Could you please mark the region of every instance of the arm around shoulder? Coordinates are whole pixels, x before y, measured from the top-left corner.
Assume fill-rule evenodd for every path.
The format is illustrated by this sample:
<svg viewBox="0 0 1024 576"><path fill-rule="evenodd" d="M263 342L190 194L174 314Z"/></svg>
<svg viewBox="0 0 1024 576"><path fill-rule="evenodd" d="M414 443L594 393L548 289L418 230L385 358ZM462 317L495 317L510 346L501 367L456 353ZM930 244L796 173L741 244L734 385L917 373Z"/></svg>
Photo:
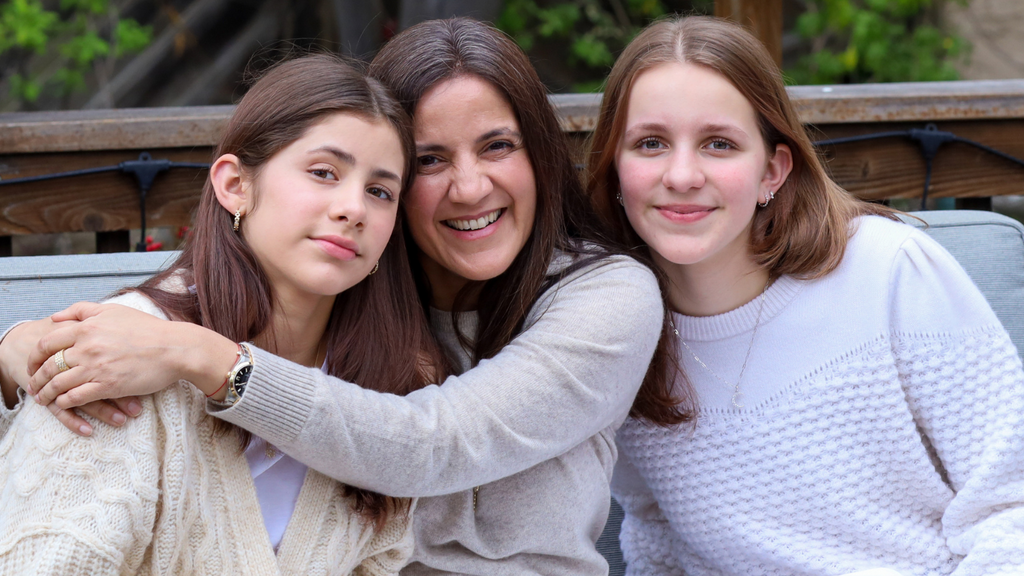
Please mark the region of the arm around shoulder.
<svg viewBox="0 0 1024 576"><path fill-rule="evenodd" d="M244 398L233 407L213 414L254 432L311 467L345 483L398 496L413 497L452 493L514 474L563 453L626 416L642 381L661 332L663 307L657 282L650 270L626 257L611 257L572 274L538 299L521 334L492 358L438 386L431 386L402 397L376 393L298 366L256 350L256 361Z"/></svg>

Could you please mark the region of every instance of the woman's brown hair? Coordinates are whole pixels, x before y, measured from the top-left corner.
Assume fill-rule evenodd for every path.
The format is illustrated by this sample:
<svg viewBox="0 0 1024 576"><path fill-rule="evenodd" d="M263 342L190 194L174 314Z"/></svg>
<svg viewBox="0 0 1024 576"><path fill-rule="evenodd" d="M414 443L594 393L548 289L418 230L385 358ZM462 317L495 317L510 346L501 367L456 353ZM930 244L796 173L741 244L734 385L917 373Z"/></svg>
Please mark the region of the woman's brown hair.
<svg viewBox="0 0 1024 576"><path fill-rule="evenodd" d="M335 55L314 54L284 62L266 71L241 100L227 126L214 156L236 154L247 175L258 181L260 169L276 154L328 116L339 113L352 114L393 127L403 144L406 186L413 173L414 151L409 117L383 86ZM379 262L379 271L336 297L327 328L327 373L373 390L403 395L437 380L443 361L431 335L419 302L399 221ZM136 288L160 306L172 318L197 323L237 342L260 339L273 343L273 334L269 334L274 298L271 285L243 236L232 231L233 216L219 204L208 178L194 217L192 232L179 258L169 269ZM347 486L344 492L353 499L353 509L380 529L390 513L406 510L407 501ZM220 431L237 431L244 449L252 437L249 433L218 421ZM165 280L178 283L179 277L190 290L163 290Z"/></svg>
<svg viewBox="0 0 1024 576"><path fill-rule="evenodd" d="M517 120L536 180L537 208L531 235L506 272L484 283L471 283L458 296L453 315L463 308L458 301L472 293L478 294L479 329L472 351L474 363L494 356L524 329L525 318L538 297L567 275L617 251L591 209L569 152L571 148L548 101L546 89L523 51L509 37L492 26L466 17L422 22L402 32L384 46L370 65L369 74L389 87L410 116L425 93L439 83L462 76L475 76L488 82L504 96ZM681 422L688 417L670 393L672 382L667 380L663 372L654 371L643 383L630 414L666 424ZM551 276L547 271L556 248L577 256L574 264ZM416 274L424 307L430 303L430 288L423 273Z"/></svg>
<svg viewBox="0 0 1024 576"><path fill-rule="evenodd" d="M588 161L587 191L596 213L634 257L651 265L650 252L630 224L616 198L621 189L614 159L624 131L629 98L636 77L658 64L675 62L699 65L723 75L749 101L757 114L762 138L771 154L779 143L788 145L793 155L793 170L770 204L756 211L749 241L754 259L774 277L787 274L803 278L820 277L835 269L841 260L849 237L851 220L858 215L875 214L894 218L892 209L855 199L830 180L790 102L779 69L762 44L741 26L717 18L695 16L666 19L649 25L626 48L615 63L607 81L598 122L591 139ZM674 381L674 374L682 374L675 355L676 339L668 314L651 369L661 371ZM658 272L663 298L668 309L668 283L664 273ZM685 399L693 401L694 395L688 384L677 388Z"/></svg>

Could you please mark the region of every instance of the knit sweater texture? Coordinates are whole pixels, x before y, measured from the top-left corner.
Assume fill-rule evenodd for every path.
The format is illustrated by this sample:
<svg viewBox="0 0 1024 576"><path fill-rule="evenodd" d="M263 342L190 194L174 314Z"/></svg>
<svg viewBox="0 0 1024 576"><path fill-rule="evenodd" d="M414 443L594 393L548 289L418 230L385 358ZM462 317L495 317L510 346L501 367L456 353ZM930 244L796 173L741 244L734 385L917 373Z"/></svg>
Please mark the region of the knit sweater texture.
<svg viewBox="0 0 1024 576"><path fill-rule="evenodd" d="M142 400L143 413L117 428L92 421L94 433L84 438L69 432L45 409L29 398L3 416L8 427L0 443L0 575L80 575L133 574L215 575L354 574L361 576L397 574L413 550L412 522L407 514L393 515L379 533L353 512L340 484L312 470L308 472L276 556L265 528L250 469L234 435L215 433L216 420L205 413L206 398L189 384L182 382ZM133 292L111 300L159 316L164 316L147 298Z"/></svg>
<svg viewBox="0 0 1024 576"><path fill-rule="evenodd" d="M660 334L663 311L656 280L649 270L626 257L610 257L574 272L541 296L528 315L523 332L493 357L470 369L469 354L458 345L448 313L433 313L433 327L440 340L460 359L461 374L403 397L375 393L255 350L256 362L245 395L235 406L215 414L258 435L307 465L345 483L399 496L420 496L415 520L416 548L412 563L402 574L542 575L607 575L608 565L594 547L607 519L610 499L609 481L617 454L613 435L626 416L644 376ZM475 333L476 315L466 314L460 320L471 338ZM568 256L556 258L552 271L568 264ZM473 488L480 486L474 508Z"/></svg>
<svg viewBox="0 0 1024 576"><path fill-rule="evenodd" d="M656 428L630 419L620 430L618 441L623 454L615 473L613 492L627 513L620 536L630 575L836 575L885 566L905 575L967 575L1024 574L1024 376L1016 349L977 288L953 258L924 232L878 217L862 217L838 269L820 279L804 281L782 276L759 298L729 313L702 318L672 315L681 337L693 350L678 349L685 372L697 391L701 405L695 430ZM743 408L734 407L730 398L760 313L750 360L740 384ZM694 355L729 383L728 387L695 360Z"/></svg>

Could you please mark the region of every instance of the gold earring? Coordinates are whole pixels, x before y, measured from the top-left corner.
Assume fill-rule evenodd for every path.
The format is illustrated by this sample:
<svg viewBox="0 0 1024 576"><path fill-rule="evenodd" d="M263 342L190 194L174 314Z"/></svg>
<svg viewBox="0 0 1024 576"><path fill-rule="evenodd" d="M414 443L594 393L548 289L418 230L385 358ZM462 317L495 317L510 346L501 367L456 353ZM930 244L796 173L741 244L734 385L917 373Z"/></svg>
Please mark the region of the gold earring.
<svg viewBox="0 0 1024 576"><path fill-rule="evenodd" d="M240 227L241 214L240 209L237 209L234 216L233 228L234 232L238 232Z"/></svg>
<svg viewBox="0 0 1024 576"><path fill-rule="evenodd" d="M374 267L368 275L372 275L378 271L379 265L379 260L375 265Z"/></svg>

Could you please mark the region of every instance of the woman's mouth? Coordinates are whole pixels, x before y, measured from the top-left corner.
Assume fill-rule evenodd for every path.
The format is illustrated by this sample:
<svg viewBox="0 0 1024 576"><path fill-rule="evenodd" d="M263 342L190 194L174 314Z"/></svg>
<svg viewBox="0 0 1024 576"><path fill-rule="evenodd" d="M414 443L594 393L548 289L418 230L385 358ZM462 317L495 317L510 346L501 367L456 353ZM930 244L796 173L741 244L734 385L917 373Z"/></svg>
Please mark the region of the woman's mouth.
<svg viewBox="0 0 1024 576"><path fill-rule="evenodd" d="M505 208L501 208L474 219L451 219L443 221L446 226L455 230L464 231L473 231L482 229L494 223L504 212Z"/></svg>

